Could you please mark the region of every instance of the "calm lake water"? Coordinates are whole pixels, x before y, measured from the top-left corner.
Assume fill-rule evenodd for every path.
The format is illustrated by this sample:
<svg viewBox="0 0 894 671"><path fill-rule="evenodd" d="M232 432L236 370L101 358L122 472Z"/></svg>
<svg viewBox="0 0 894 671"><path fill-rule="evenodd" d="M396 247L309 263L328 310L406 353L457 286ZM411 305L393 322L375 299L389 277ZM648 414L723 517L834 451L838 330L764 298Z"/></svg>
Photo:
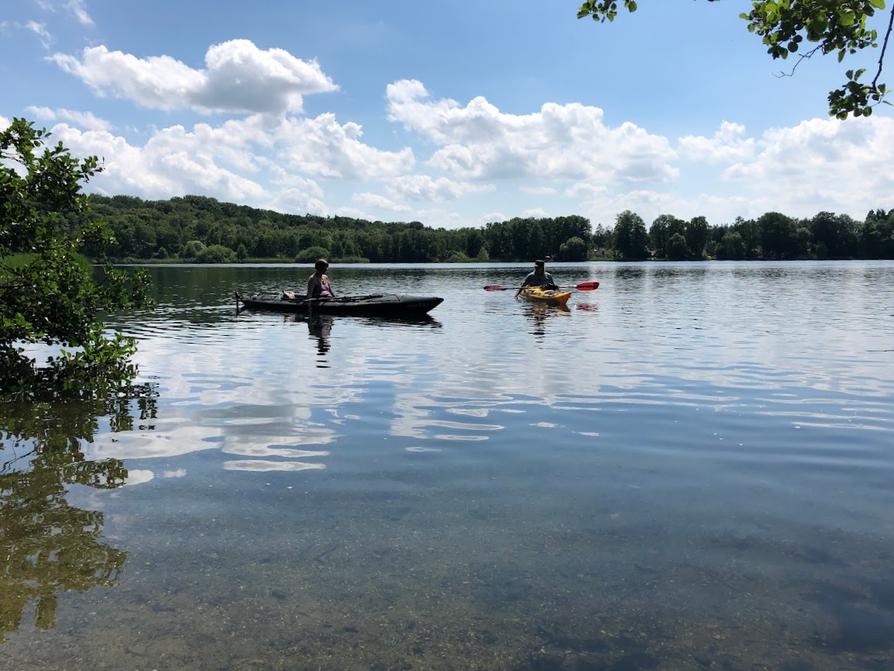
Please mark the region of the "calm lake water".
<svg viewBox="0 0 894 671"><path fill-rule="evenodd" d="M393 292L444 296L429 320L407 322L334 317L315 320L234 310L233 290L249 293L303 285L307 267L152 267L158 309L118 318L114 325L137 337L144 398L116 403L2 407L0 499L0 669L70 669L891 669L894 655L894 262L791 263L555 264L550 269L563 284L599 279L599 291L574 294L568 312L516 302L510 292L484 293L482 284L515 284L528 269L521 265L332 267L330 276L341 293Z"/></svg>

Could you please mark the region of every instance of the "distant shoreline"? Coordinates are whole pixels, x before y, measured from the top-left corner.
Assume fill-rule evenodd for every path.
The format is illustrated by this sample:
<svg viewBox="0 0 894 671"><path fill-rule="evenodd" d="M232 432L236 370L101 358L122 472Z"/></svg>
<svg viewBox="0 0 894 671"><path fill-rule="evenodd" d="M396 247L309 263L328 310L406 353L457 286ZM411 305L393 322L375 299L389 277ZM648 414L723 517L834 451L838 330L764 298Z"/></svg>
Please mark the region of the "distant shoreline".
<svg viewBox="0 0 894 671"><path fill-rule="evenodd" d="M806 258L794 259L741 259L735 260L710 258L698 259L671 260L662 258L640 259L623 259L602 257L589 259L585 261L547 261L551 265L576 265L588 263L654 263L695 264L712 262L727 263L753 262L758 263L836 262L851 261L891 261L888 259L858 258L857 257L817 259ZM285 265L312 268L314 263L272 258L254 259L250 258L236 261L208 262L200 262L195 260L174 258L168 259L137 259L128 258L107 261L117 266L232 266ZM347 260L334 259L331 263L339 266L362 265L411 265L415 266L438 265L479 265L483 266L495 264L529 264L534 260L487 260L412 262L391 261ZM106 261L94 260L97 265Z"/></svg>
<svg viewBox="0 0 894 671"><path fill-rule="evenodd" d="M517 218L452 229L426 227L422 222L385 222L336 216L290 215L193 196L151 202L127 196L102 197L93 195L88 219L106 220L115 241L102 252L86 247L87 255L103 253L124 263L311 263L322 257L334 263L477 263L506 258L526 262L539 258L573 262L589 260L698 260L894 258L894 210L872 209L861 222L847 216L823 211L810 218L792 218L778 212L767 212L757 218L712 226L702 215L686 220L662 213L649 225L633 211L619 213L613 227L595 226L583 215Z"/></svg>
<svg viewBox="0 0 894 671"><path fill-rule="evenodd" d="M248 258L239 260L218 262L201 262L192 259L170 258L161 259L157 258L147 259L126 258L110 260L114 265L263 265L292 265L312 267L313 262L302 262L281 258ZM476 259L421 262L380 261L373 262L367 259L354 259L348 260L335 258L330 260L330 264L347 265L388 264L398 264L427 265L450 264L460 265L464 264L485 265L495 263L529 263L534 260L480 260ZM547 263L576 263L599 262L614 262L619 260L606 257L592 258L585 261L563 262L551 261Z"/></svg>

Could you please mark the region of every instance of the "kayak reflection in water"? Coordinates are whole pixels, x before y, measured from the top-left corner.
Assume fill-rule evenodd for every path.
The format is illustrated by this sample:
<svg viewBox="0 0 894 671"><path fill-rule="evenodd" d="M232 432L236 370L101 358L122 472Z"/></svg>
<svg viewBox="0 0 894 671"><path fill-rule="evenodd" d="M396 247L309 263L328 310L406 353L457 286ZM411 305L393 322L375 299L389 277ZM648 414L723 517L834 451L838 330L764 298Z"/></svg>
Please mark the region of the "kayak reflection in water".
<svg viewBox="0 0 894 671"><path fill-rule="evenodd" d="M318 355L322 357L330 351L330 338L334 317L327 315L310 316L307 322L309 335L313 338L317 338L317 345Z"/></svg>
<svg viewBox="0 0 894 671"><path fill-rule="evenodd" d="M545 272L545 261L539 259L534 261L534 270L526 276L515 295L516 299L524 288L530 286L537 286L546 289L558 289L550 273Z"/></svg>
<svg viewBox="0 0 894 671"><path fill-rule="evenodd" d="M325 259L321 258L315 262L315 271L308 279L307 283L306 298L335 297L335 294L332 288L328 277L325 273L329 265Z"/></svg>

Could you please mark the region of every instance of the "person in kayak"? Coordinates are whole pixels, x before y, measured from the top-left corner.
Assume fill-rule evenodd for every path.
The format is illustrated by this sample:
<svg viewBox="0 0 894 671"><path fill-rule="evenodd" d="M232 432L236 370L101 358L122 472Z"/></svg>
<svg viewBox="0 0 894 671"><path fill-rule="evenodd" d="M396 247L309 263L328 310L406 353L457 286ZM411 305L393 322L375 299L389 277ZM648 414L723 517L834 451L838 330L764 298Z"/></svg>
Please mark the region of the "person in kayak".
<svg viewBox="0 0 894 671"><path fill-rule="evenodd" d="M544 289L558 289L550 273L545 272L545 262L539 259L534 261L534 270L526 276L515 295L516 299L524 288L530 286L538 286Z"/></svg>
<svg viewBox="0 0 894 671"><path fill-rule="evenodd" d="M321 258L315 262L315 272L308 278L306 294L306 298L336 297L331 285L328 277L325 273L329 265L327 261Z"/></svg>

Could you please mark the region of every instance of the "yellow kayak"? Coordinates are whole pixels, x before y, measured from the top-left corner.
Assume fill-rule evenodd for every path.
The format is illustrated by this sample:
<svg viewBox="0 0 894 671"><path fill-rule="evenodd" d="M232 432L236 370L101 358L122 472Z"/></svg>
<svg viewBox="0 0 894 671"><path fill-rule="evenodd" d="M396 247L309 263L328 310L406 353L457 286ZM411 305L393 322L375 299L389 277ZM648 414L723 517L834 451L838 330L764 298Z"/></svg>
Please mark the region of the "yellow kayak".
<svg viewBox="0 0 894 671"><path fill-rule="evenodd" d="M529 301L564 307L573 293L568 291L549 290L534 286L535 287L527 287L522 290L519 295Z"/></svg>

